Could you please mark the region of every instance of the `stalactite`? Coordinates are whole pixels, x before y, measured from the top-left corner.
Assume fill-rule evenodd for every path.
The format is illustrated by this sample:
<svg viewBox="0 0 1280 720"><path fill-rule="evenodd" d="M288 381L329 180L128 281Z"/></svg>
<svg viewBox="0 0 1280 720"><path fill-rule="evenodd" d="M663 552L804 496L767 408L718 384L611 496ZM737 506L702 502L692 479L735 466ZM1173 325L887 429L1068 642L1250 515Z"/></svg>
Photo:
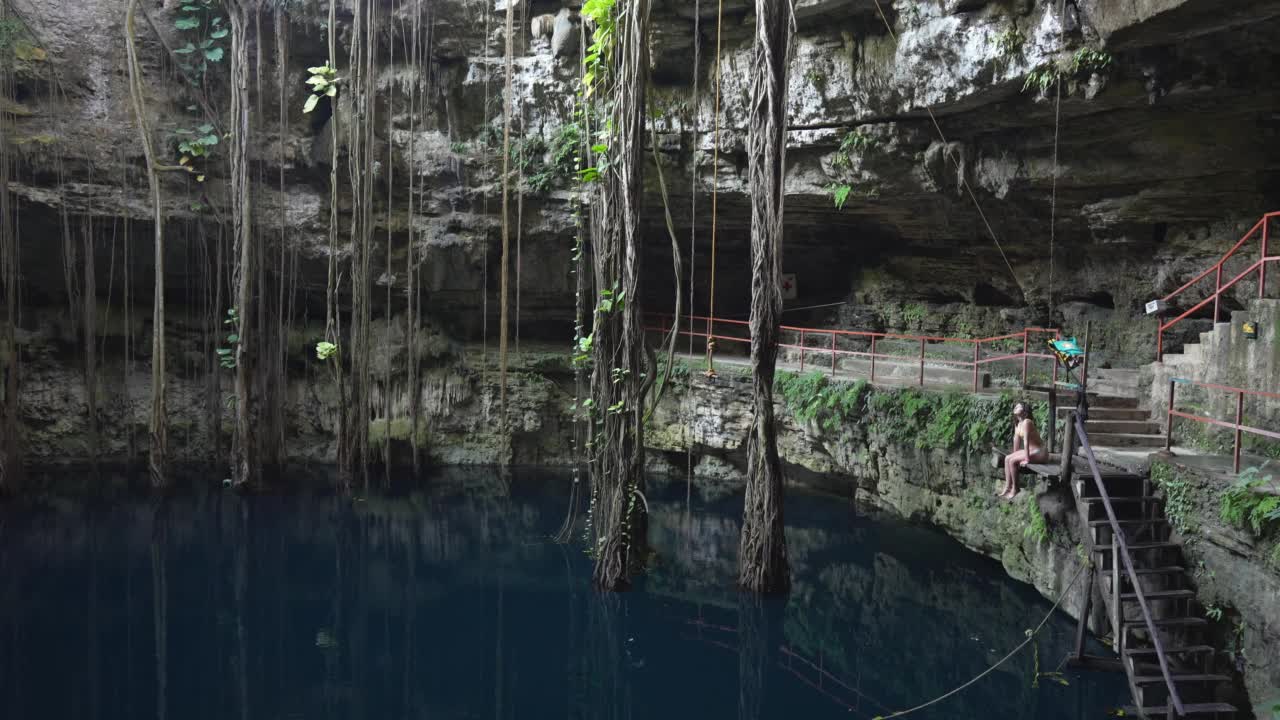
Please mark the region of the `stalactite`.
<svg viewBox="0 0 1280 720"><path fill-rule="evenodd" d="M96 271L94 255L94 227L91 215L85 215L81 233L83 268L83 276L81 328L83 353L83 378L86 402L89 456L92 464L96 467L99 455L98 402L97 393L98 386L97 373L97 300Z"/></svg>
<svg viewBox="0 0 1280 720"><path fill-rule="evenodd" d="M150 198L153 206L154 262L154 280L151 365L152 369L149 462L149 472L153 487L164 487L167 483L167 408L164 283L164 215L158 172L158 164L151 136L144 99L144 90L136 44L135 19L141 0L131 0L127 11L125 28L130 90L133 111L144 153Z"/></svg>
<svg viewBox="0 0 1280 720"><path fill-rule="evenodd" d="M0 281L3 285L5 317L0 329L0 446L0 492L11 492L21 484L23 473L23 458L20 432L19 391L20 363L16 338L18 315L19 252L13 220L9 184L12 161L7 140L10 135L10 117L5 113L0 113ZM0 62L0 98L11 98L13 94L11 70ZM0 3L0 20L7 20L8 9L6 3Z"/></svg>
<svg viewBox="0 0 1280 720"><path fill-rule="evenodd" d="M507 428L507 386L509 315L510 186L511 133L513 108L514 18L514 0L506 2L504 122L502 158L502 216L501 220L502 234L500 280L499 398L500 422L503 429Z"/></svg>
<svg viewBox="0 0 1280 720"><path fill-rule="evenodd" d="M372 102L375 89L375 34L377 2L357 0L352 34L350 100L353 112L348 134L349 171L353 190L353 218L351 230L351 271L352 281L351 324L352 394L346 410L349 414L348 427L353 443L350 469L359 467L367 491L368 479L371 366L369 360L371 333L370 283L373 224L374 157L372 152L376 105Z"/></svg>
<svg viewBox="0 0 1280 720"><path fill-rule="evenodd" d="M408 181L407 220L408 237L406 251L407 312L406 331L406 349L409 399L410 403L410 439L413 469L416 478L420 468L419 427L421 420L421 387L419 374L420 368L417 343L419 318L418 313L418 288L416 282L417 269L415 263L415 189L414 184L416 173L414 168L416 124L419 114L419 91L423 70L420 42L422 27L422 0L413 0L414 5L410 57L411 74L413 79L410 91L408 156L410 169Z"/></svg>
<svg viewBox="0 0 1280 720"><path fill-rule="evenodd" d="M643 197L643 159L650 0L632 0L618 5L616 17L616 45L608 62L609 95L605 105L609 167L600 174L596 201L591 205L592 253L595 287L604 296L595 313L592 336L593 366L591 380L594 420L589 441L592 488L591 532L596 561L593 582L599 589L618 590L628 588L630 573L641 560L647 532L647 509L644 494L643 419L646 395L652 383L654 363L646 361L639 303L641 248L640 215Z"/></svg>
<svg viewBox="0 0 1280 720"><path fill-rule="evenodd" d="M326 287L326 341L340 349L333 356L330 365L332 378L338 393L338 404L335 410L337 421L337 460L340 482L348 490L352 477L352 447L349 429L349 414L347 408L347 396L343 368L343 343L341 339L341 329L337 300L339 284L338 265L339 203L339 185L338 176L340 152L339 113L337 98L332 98L333 106L329 123L330 133L329 143L331 151L330 164L330 198L328 240L328 261ZM329 66L337 72L337 27L336 14L337 0L330 0L327 30L329 58Z"/></svg>
<svg viewBox="0 0 1280 720"><path fill-rule="evenodd" d="M231 126L229 149L231 172L230 180L233 236L238 258L235 273L238 340L234 349L235 366L235 439L232 452L232 480L238 485L247 483L256 484L259 478L259 463L253 402L251 395L253 366L257 361L257 339L253 321L254 279L255 275L248 151L250 132L248 82L248 26L249 12L257 7L259 0L225 0L231 26Z"/></svg>
<svg viewBox="0 0 1280 720"><path fill-rule="evenodd" d="M773 390L782 307L781 286L781 249L783 229L787 87L794 20L790 0L756 0L756 35L751 74L751 93L748 117L748 161L752 210L751 243L752 248L751 357L754 412L748 437L748 472L743 522L739 550L739 586L746 590L765 593L787 591L790 582L783 513L783 480L774 413Z"/></svg>
<svg viewBox="0 0 1280 720"><path fill-rule="evenodd" d="M395 145L392 141L394 133L395 103L394 92L388 95L388 110L386 122L387 142L386 172L387 180L387 190L385 268L386 286L384 316L385 321L383 349L385 366L382 380L383 396L383 422L386 423L382 451L384 483L390 484L390 465L392 438L391 427L393 412L391 331L393 313L392 294L395 283L393 262L393 219L395 195L394 176ZM395 31L399 22L390 22L388 30L390 55L388 65L395 67ZM393 8L393 16L395 8L399 7L398 2Z"/></svg>
<svg viewBox="0 0 1280 720"><path fill-rule="evenodd" d="M298 247L288 243L288 210L284 207L279 213L279 265L277 273L279 280L277 305L280 310L277 334L278 346L275 366L276 382L281 389L287 387L289 339L293 330L297 287ZM278 190L280 199L286 198L286 175L287 155L286 140L288 136L289 114L287 85L288 81L289 45L289 18L285 11L284 2L275 6L275 26L279 129ZM287 426L285 404L287 397L286 392L273 406L278 445L283 449L287 438Z"/></svg>

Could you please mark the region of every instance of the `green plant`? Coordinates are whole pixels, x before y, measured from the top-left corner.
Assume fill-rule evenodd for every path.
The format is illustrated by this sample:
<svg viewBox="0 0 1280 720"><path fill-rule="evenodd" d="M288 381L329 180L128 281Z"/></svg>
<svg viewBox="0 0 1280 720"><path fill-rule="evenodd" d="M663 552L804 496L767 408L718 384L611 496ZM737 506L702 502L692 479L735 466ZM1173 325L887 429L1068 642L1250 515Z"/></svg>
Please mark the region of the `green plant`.
<svg viewBox="0 0 1280 720"><path fill-rule="evenodd" d="M847 184L833 184L827 185L826 189L831 195L834 205L836 209L843 209L846 204L852 190L851 186Z"/></svg>
<svg viewBox="0 0 1280 720"><path fill-rule="evenodd" d="M844 169L851 167L854 154L859 153L874 147L876 143L875 139L863 133L859 130L855 129L847 132L843 138L835 156L832 161L832 165L837 168Z"/></svg>
<svg viewBox="0 0 1280 720"><path fill-rule="evenodd" d="M814 371L803 375L787 372L780 372L775 379L775 388L786 406L801 423L817 422L823 430L834 431L843 425L855 422L859 414L867 385L863 380L850 383L833 381L821 371Z"/></svg>
<svg viewBox="0 0 1280 720"><path fill-rule="evenodd" d="M1044 514L1040 511L1039 504L1033 492L1025 493L1027 499L1026 504L1027 522L1024 528L1024 537L1031 540L1038 545L1044 544L1049 539L1049 529Z"/></svg>
<svg viewBox="0 0 1280 720"><path fill-rule="evenodd" d="M1273 493L1280 492L1280 486L1276 485L1271 474L1262 475L1264 467L1250 467L1240 474L1235 483L1223 493L1220 503L1220 516L1224 521L1237 527L1250 529L1255 536L1261 537L1280 523L1280 495L1261 493L1257 490L1268 489Z"/></svg>
<svg viewBox="0 0 1280 720"><path fill-rule="evenodd" d="M1086 47L1078 50L1072 57L1071 70L1073 74L1100 72L1110 67L1113 61L1112 55Z"/></svg>
<svg viewBox="0 0 1280 720"><path fill-rule="evenodd" d="M616 33L615 0L588 0L583 4L580 14L584 20L594 26L592 37L592 44L588 47L583 61L584 65L583 82L585 96L589 97L594 91L599 78L611 57Z"/></svg>
<svg viewBox="0 0 1280 720"><path fill-rule="evenodd" d="M922 323L927 311L924 305L919 303L903 304L901 315L904 323L907 329L912 329L919 328Z"/></svg>
<svg viewBox="0 0 1280 720"><path fill-rule="evenodd" d="M1011 26L995 37L995 41L997 56L1002 59L1008 60L1021 55L1025 44L1026 39L1016 26Z"/></svg>
<svg viewBox="0 0 1280 720"><path fill-rule="evenodd" d="M1218 622L1222 620L1224 616L1224 609L1219 605L1215 603L1210 603L1205 609L1205 616L1213 621Z"/></svg>
<svg viewBox="0 0 1280 720"><path fill-rule="evenodd" d="M233 369L237 368L236 349L240 340L239 330L239 318L237 309L233 307L228 309L224 325L231 328L225 338L225 342L230 347L219 347L216 351L219 358L220 366L226 369Z"/></svg>
<svg viewBox="0 0 1280 720"><path fill-rule="evenodd" d="M326 341L321 341L316 344L316 357L321 361L327 361L337 353L338 347L333 343Z"/></svg>
<svg viewBox="0 0 1280 720"><path fill-rule="evenodd" d="M1067 60L1060 59L1043 64L1032 70L1026 76L1022 89L1023 93L1033 88L1044 94L1056 84L1070 77L1084 74L1104 72L1113 64L1113 57L1107 53L1086 47L1078 50Z"/></svg>
<svg viewBox="0 0 1280 720"><path fill-rule="evenodd" d="M305 83L311 86L312 93L308 98L303 109L304 114L310 114L317 106L322 97L333 98L337 96L340 80L337 76L336 70L327 61L324 65L307 68L311 76Z"/></svg>
<svg viewBox="0 0 1280 720"><path fill-rule="evenodd" d="M223 43L229 34L229 29L225 26L221 3L216 0L188 0L179 7L179 15L174 19L173 27L188 39L184 45L173 52L182 57L180 67L187 76L198 79L207 71L208 64L221 62L225 53Z"/></svg>
<svg viewBox="0 0 1280 720"><path fill-rule="evenodd" d="M186 165L195 160L207 157L213 148L219 144L220 140L212 124L205 124L193 129L178 129L174 131L177 136L177 151L180 157L179 164Z"/></svg>
<svg viewBox="0 0 1280 720"><path fill-rule="evenodd" d="M810 67L805 73L805 79L816 89L821 93L825 90L827 81L826 74L816 68Z"/></svg>
<svg viewBox="0 0 1280 720"><path fill-rule="evenodd" d="M1199 522L1194 518L1195 508L1192 482L1184 475L1167 463L1153 463L1150 472L1151 481L1165 493L1165 513L1170 523L1180 534L1187 535L1195 533L1199 528Z"/></svg>
<svg viewBox="0 0 1280 720"><path fill-rule="evenodd" d="M1060 70L1052 64L1046 64L1038 67L1028 72L1023 84L1022 93L1034 88L1043 93L1053 87L1063 76Z"/></svg>

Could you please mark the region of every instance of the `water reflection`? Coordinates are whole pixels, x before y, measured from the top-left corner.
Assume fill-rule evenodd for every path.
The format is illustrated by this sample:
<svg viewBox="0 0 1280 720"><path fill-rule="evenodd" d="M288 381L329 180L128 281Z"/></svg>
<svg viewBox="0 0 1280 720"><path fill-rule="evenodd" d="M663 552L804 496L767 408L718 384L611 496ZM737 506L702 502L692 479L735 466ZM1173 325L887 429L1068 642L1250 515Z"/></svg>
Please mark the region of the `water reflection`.
<svg viewBox="0 0 1280 720"><path fill-rule="evenodd" d="M937 695L975 675L1017 643L1049 608L1042 598L1000 577L998 568L932 532L853 514L837 500L803 496L788 498L788 534L795 580L789 601L759 601L732 591L740 500L685 508L683 487L654 491L651 537L659 556L639 591L618 597L589 591L590 564L579 548L549 543L564 517L565 477L524 472L506 482L481 474L437 477L429 490L354 499L307 492L248 498L221 492L194 493L163 502L144 500L89 504L60 501L0 510L0 706L10 718L521 718L679 718L874 717ZM1030 653L920 718L1094 718L1126 698L1122 677L1069 675L1071 686L1032 685ZM1069 647L1073 624L1063 616L1051 622L1039 646L1042 662L1055 665Z"/></svg>

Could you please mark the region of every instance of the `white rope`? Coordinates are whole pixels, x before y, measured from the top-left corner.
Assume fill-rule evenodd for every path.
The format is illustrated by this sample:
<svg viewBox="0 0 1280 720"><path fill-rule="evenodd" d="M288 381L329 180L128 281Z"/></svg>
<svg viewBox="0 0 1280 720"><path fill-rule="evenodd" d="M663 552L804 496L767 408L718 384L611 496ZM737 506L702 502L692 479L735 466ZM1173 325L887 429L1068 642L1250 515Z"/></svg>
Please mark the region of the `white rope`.
<svg viewBox="0 0 1280 720"><path fill-rule="evenodd" d="M1026 639L996 663L972 679L950 691L927 702L906 710L898 711L888 715L876 716L875 720L887 720L914 713L941 702L959 693L972 686L996 670L1031 643L1052 617L1084 571L1091 566L1087 563L1082 563L1080 568L1049 611L1034 630L1028 631Z"/></svg>

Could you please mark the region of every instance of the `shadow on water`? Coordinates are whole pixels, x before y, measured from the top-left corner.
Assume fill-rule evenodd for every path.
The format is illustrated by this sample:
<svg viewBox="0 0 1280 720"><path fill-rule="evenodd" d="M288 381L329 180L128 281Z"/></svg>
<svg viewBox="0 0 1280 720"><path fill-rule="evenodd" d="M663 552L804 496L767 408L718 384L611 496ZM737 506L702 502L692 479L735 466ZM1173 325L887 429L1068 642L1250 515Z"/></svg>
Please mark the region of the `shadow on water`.
<svg viewBox="0 0 1280 720"><path fill-rule="evenodd" d="M656 488L651 501L655 562L635 593L610 597L589 591L590 563L579 546L550 543L564 515L567 477L553 472L445 473L423 488L352 499L313 489L247 497L197 488L162 501L135 498L93 503L55 499L0 508L0 714L8 718L485 718L870 718L920 703L970 679L1018 644L1051 607L1034 592L1005 578L998 567L933 531L854 513L841 501L798 493L788 497L788 537L795 580L788 600L757 600L732 590L741 499L685 504L683 484ZM1068 686L1050 681L1034 685L1034 655L1028 650L970 689L913 718L1099 718L1128 696L1122 676L1067 673ZM1053 671L1070 646L1075 625L1063 614L1051 620L1037 643L1043 671Z"/></svg>

